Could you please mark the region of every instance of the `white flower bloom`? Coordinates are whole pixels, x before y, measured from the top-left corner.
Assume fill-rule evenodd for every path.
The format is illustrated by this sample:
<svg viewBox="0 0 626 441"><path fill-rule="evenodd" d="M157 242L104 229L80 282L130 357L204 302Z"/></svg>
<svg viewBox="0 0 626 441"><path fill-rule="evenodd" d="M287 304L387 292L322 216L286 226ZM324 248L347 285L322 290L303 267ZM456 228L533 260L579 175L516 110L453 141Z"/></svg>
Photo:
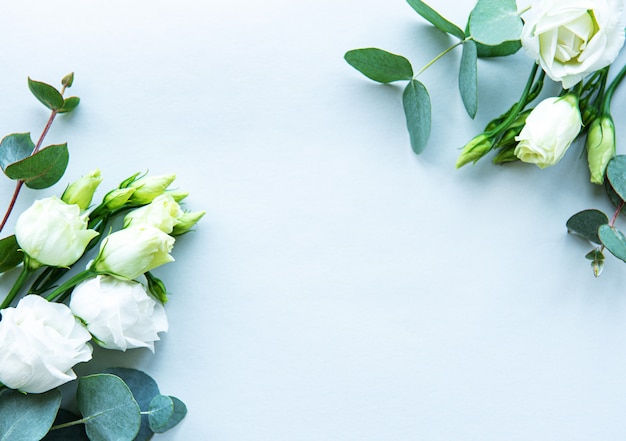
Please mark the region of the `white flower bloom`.
<svg viewBox="0 0 626 441"><path fill-rule="evenodd" d="M178 222L178 218L182 217L184 213L178 204L170 194L163 194L158 196L149 204L131 211L124 217L124 228L131 226L150 226L155 227L168 234L171 233L174 227Z"/></svg>
<svg viewBox="0 0 626 441"><path fill-rule="evenodd" d="M127 279L133 279L163 264L174 261L173 257L169 253L173 247L175 239L155 227L149 226L132 226L113 233L104 239L100 247L100 252L90 266L95 271Z"/></svg>
<svg viewBox="0 0 626 441"><path fill-rule="evenodd" d="M527 117L525 125L519 135L515 139L519 142L515 149L514 153L521 161L538 165L541 169L555 164L562 158L569 147L581 130L582 124L577 98L571 94L561 97L555 97L547 98L536 106Z"/></svg>
<svg viewBox="0 0 626 441"><path fill-rule="evenodd" d="M585 76L612 63L615 59L624 43L623 0L535 0L528 11L523 15L524 25L521 36L521 42L527 54L538 62L549 77L556 81L560 81L565 89L571 88Z"/></svg>
<svg viewBox="0 0 626 441"><path fill-rule="evenodd" d="M43 393L76 378L72 368L76 363L90 361L92 354L92 348L87 342L91 339L91 335L73 315L68 307L63 304L52 303L37 295L28 295L21 299L15 308L11 307L1 311L0 334L0 382L10 388L29 393Z"/></svg>
<svg viewBox="0 0 626 441"><path fill-rule="evenodd" d="M51 197L35 201L32 206L22 213L16 222L15 233L17 241L21 249L32 259L41 264L50 266L63 267L69 266L81 257L91 239L98 235L96 231L88 229L86 218L80 216L80 208L76 205L68 205L56 197Z"/></svg>
<svg viewBox="0 0 626 441"><path fill-rule="evenodd" d="M154 352L154 341L159 340L158 333L167 331L168 327L167 320L163 306L146 293L142 285L138 282L121 280L108 276L99 276L79 284L72 293L70 304L70 308L75 315L85 322L89 331L100 345L108 349L124 350L133 348L146 347Z"/></svg>

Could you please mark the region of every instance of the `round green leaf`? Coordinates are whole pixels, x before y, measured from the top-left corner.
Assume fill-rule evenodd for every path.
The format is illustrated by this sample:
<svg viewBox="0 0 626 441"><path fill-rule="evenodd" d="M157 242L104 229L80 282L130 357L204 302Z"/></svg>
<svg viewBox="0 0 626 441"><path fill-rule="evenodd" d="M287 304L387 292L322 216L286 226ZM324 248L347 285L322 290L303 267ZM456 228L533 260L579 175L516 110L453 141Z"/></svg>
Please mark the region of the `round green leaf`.
<svg viewBox="0 0 626 441"><path fill-rule="evenodd" d="M518 40L514 41L507 41L500 44L496 46L489 46L476 42L477 48L477 53L479 58L498 57L511 55L517 52L522 46L521 42Z"/></svg>
<svg viewBox="0 0 626 441"><path fill-rule="evenodd" d="M186 415L187 409L184 403L176 397L160 395L156 397L151 404L151 410L155 411L154 413L150 412L150 428L156 433L162 433L176 426Z"/></svg>
<svg viewBox="0 0 626 441"><path fill-rule="evenodd" d="M85 422L86 433L91 441L130 441L134 440L140 428L141 416L139 407L127 385L117 376L110 374L96 374L79 378L77 392L77 403Z"/></svg>
<svg viewBox="0 0 626 441"><path fill-rule="evenodd" d="M24 254L19 250L19 246L16 240L15 235L12 235L7 237L0 240L0 273L4 272L15 267L20 264L23 260Z"/></svg>
<svg viewBox="0 0 626 441"><path fill-rule="evenodd" d="M61 393L57 388L42 394L25 394L12 390L6 390L0 394L0 441L37 441L43 438L51 427L61 403Z"/></svg>
<svg viewBox="0 0 626 441"><path fill-rule="evenodd" d="M58 113L68 113L72 111L78 106L80 102L80 98L74 96L64 99L64 101L63 106L59 109Z"/></svg>
<svg viewBox="0 0 626 441"><path fill-rule="evenodd" d="M471 37L476 41L485 45L492 46L496 46L508 41L516 41L520 39L523 23L517 11L517 6L515 0L479 0L470 15L469 22L469 28Z"/></svg>
<svg viewBox="0 0 626 441"><path fill-rule="evenodd" d="M376 48L365 48L348 51L344 57L350 65L369 78L377 82L386 83L403 80L411 80L413 76L413 70L409 61L404 57Z"/></svg>
<svg viewBox="0 0 626 441"><path fill-rule="evenodd" d="M37 99L48 108L51 110L59 110L63 107L64 101L63 97L59 91L52 86L45 83L32 80L28 77L28 85L30 90Z"/></svg>
<svg viewBox="0 0 626 441"><path fill-rule="evenodd" d="M64 174L69 161L69 154L66 143L59 145L52 145L45 148L36 153L8 166L5 170L5 174L11 179L24 180L26 185L30 188L37 189L46 188L56 183Z"/></svg>
<svg viewBox="0 0 626 441"><path fill-rule="evenodd" d="M420 82L416 80L412 80L405 89L403 95L403 105L412 148L416 154L421 153L426 145L430 134L431 124L431 104L429 95L424 85Z"/></svg>
<svg viewBox="0 0 626 441"><path fill-rule="evenodd" d="M608 225L601 225L598 231L599 237L603 245L616 257L621 260L626 262L626 238L623 233L615 228Z"/></svg>
<svg viewBox="0 0 626 441"><path fill-rule="evenodd" d="M608 164L606 173L612 188L622 200L626 200L626 155L617 155Z"/></svg>
<svg viewBox="0 0 626 441"><path fill-rule="evenodd" d="M606 214L598 210L592 209L588 209L579 212L570 217L566 223L566 227L570 233L576 234L594 243L601 244L598 234L598 228L602 225L607 224L609 220Z"/></svg>
<svg viewBox="0 0 626 441"><path fill-rule="evenodd" d="M23 159L31 155L36 145L32 141L29 133L16 133L5 136L0 143L0 167L4 170L10 165Z"/></svg>

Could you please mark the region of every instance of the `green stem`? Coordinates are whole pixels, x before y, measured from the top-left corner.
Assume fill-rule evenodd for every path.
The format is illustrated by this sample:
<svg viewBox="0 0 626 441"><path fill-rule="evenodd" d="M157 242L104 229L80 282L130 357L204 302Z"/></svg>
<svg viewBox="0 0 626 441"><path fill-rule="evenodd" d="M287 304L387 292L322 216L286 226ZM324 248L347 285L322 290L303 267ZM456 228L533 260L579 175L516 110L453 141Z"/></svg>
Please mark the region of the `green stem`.
<svg viewBox="0 0 626 441"><path fill-rule="evenodd" d="M620 71L607 88L604 95L603 99L602 108L603 114L610 114L610 104L614 93L626 74L626 63Z"/></svg>
<svg viewBox="0 0 626 441"><path fill-rule="evenodd" d="M71 289L81 282L88 279L96 276L97 274L95 271L88 269L77 274L59 286L49 294L46 298L49 301L62 301L69 293Z"/></svg>
<svg viewBox="0 0 626 441"><path fill-rule="evenodd" d="M437 61L451 51L460 45L461 45L467 40L462 40L448 48L438 55L424 66L423 68L419 70L417 74L414 75L414 78L418 77L421 74Z"/></svg>
<svg viewBox="0 0 626 441"><path fill-rule="evenodd" d="M0 309L5 309L10 305L17 295L30 275L31 275L33 271L29 266L26 258L21 272L8 294L0 306Z"/></svg>
<svg viewBox="0 0 626 441"><path fill-rule="evenodd" d="M89 420L84 418L79 420L78 420L60 424L52 426L49 430L51 431L65 428L80 424L83 424Z"/></svg>

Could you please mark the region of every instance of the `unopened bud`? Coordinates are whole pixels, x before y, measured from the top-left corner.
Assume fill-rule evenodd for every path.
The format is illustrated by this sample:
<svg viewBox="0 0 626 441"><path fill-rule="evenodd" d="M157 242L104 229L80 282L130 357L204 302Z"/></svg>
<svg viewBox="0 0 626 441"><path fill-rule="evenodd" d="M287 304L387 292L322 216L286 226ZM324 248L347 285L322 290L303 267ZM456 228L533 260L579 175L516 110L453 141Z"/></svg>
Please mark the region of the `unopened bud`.
<svg viewBox="0 0 626 441"><path fill-rule="evenodd" d="M100 173L100 170L96 169L72 183L67 187L61 197L62 201L68 204L78 205L81 210L86 210L91 203L94 194L98 186L102 180Z"/></svg>
<svg viewBox="0 0 626 441"><path fill-rule="evenodd" d="M470 162L475 162L477 161L491 150L493 146L492 140L483 133L472 139L469 143L465 145L456 163L456 168L460 168Z"/></svg>
<svg viewBox="0 0 626 441"><path fill-rule="evenodd" d="M615 127L611 115L604 115L593 120L587 134L586 146L590 173L590 182L601 185L603 183L607 166L610 160L614 157L616 152L615 133Z"/></svg>

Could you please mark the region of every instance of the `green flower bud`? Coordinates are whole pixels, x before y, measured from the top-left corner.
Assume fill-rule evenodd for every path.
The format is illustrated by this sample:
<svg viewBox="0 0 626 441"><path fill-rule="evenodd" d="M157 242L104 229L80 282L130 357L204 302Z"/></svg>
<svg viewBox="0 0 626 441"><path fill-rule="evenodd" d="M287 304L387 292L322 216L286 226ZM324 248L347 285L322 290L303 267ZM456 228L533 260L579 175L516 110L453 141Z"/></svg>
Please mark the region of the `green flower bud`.
<svg viewBox="0 0 626 441"><path fill-rule="evenodd" d="M104 198L103 204L107 209L112 210L116 210L121 208L126 205L135 191L135 188L121 188L110 191Z"/></svg>
<svg viewBox="0 0 626 441"><path fill-rule="evenodd" d="M472 139L469 143L465 145L456 163L456 168L460 168L470 162L475 162L477 161L491 150L493 146L492 140L483 133Z"/></svg>
<svg viewBox="0 0 626 441"><path fill-rule="evenodd" d="M606 170L608 163L616 154L615 131L615 127L611 115L604 115L592 121L587 137L586 145L591 182L599 185L603 184Z"/></svg>
<svg viewBox="0 0 626 441"><path fill-rule="evenodd" d="M188 196L189 196L189 192L178 190L168 190L164 193L168 194L173 197L174 200L179 203L183 200Z"/></svg>
<svg viewBox="0 0 626 441"><path fill-rule="evenodd" d="M76 181L70 184L65 190L61 198L62 201L68 204L78 205L81 210L86 210L91 203L94 194L102 179L100 174L100 170L97 169L80 178Z"/></svg>
<svg viewBox="0 0 626 441"><path fill-rule="evenodd" d="M493 164L500 164L517 161L520 159L515 155L515 146L510 146L512 147L502 149L498 153L493 159Z"/></svg>
<svg viewBox="0 0 626 441"><path fill-rule="evenodd" d="M129 184L128 188L132 188L135 190L131 197L130 202L137 205L143 205L148 204L156 197L164 193L169 185L175 180L175 174L168 174L170 175L152 176L144 176L135 180Z"/></svg>
<svg viewBox="0 0 626 441"><path fill-rule="evenodd" d="M171 235L176 237L186 233L190 231L201 218L205 215L205 210L200 212L186 212L182 214L182 216L178 217L172 231Z"/></svg>

